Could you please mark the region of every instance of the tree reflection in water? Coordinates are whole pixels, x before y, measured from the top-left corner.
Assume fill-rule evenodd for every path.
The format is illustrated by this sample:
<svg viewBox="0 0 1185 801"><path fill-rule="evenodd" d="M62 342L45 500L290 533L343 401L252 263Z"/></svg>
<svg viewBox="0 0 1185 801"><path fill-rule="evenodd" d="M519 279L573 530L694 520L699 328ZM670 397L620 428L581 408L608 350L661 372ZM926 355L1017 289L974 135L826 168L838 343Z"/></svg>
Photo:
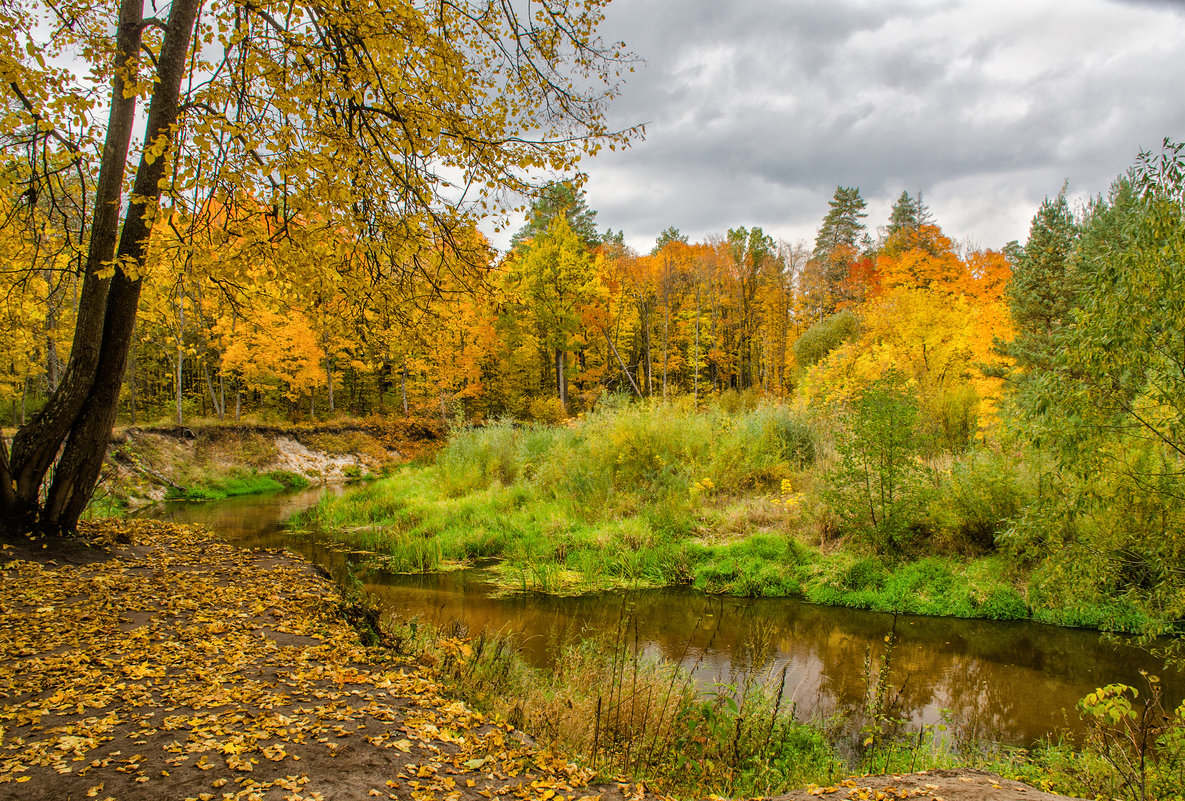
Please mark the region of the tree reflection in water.
<svg viewBox="0 0 1185 801"><path fill-rule="evenodd" d="M858 712L865 696L864 657L867 648L877 661L893 619L887 614L812 605L789 599L744 599L708 596L686 589L645 590L569 597L531 596L494 597L480 569L441 574L368 576L367 587L392 611L446 626L461 620L472 634L482 630L519 633L527 661L547 667L561 642L593 633L611 637L625 614L635 618L640 647L695 670L697 682L708 691L718 684L736 687L753 675L776 681L784 675L785 697L803 719ZM1135 647L1109 642L1095 632L1025 623L900 616L890 679L901 692L909 728L942 722L945 709L955 737L1025 745L1061 730L1083 730L1074 705L1088 692L1113 681L1141 687L1140 668L1161 674L1167 706L1185 698L1185 678ZM244 498L212 504L176 504L153 515L182 522L199 522L224 533L246 547L290 547L343 579L347 571L346 556L313 537L293 537L279 527L285 517L316 502L320 490L261 498Z"/></svg>

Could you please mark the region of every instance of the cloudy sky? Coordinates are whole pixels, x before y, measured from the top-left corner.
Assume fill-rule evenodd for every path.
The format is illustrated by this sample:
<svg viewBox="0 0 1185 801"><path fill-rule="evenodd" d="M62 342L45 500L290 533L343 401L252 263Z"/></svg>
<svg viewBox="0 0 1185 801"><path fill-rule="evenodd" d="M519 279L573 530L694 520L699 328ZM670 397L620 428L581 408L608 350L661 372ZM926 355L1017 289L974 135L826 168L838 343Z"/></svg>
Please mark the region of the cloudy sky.
<svg viewBox="0 0 1185 801"><path fill-rule="evenodd" d="M902 191L921 192L948 236L989 248L1026 237L1030 219L1042 199L1068 180L1071 195L1080 198L1103 191L1143 148L1158 148L1164 136L1185 140L1185 2L1092 0L616 0L609 8L603 34L624 40L647 63L632 75L610 113L618 126L646 122L646 138L623 153L607 153L585 162L588 198L602 228L623 229L629 245L648 252L658 232L672 224L695 240L740 225L757 225L776 237L811 243L836 185L857 185L868 202L870 228L885 224L891 203Z"/></svg>

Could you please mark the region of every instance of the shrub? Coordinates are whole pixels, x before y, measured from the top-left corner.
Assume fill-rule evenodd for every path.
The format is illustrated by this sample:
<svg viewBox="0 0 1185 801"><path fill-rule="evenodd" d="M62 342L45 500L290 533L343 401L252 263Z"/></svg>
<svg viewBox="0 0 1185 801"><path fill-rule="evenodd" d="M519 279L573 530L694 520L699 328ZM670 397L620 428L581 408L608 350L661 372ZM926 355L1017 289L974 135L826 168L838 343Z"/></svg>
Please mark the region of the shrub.
<svg viewBox="0 0 1185 801"><path fill-rule="evenodd" d="M859 330L859 320L852 310L843 310L819 321L806 330L796 341L793 347L795 358L799 366L805 368L813 365L820 361L829 353L841 344L855 338Z"/></svg>
<svg viewBox="0 0 1185 801"><path fill-rule="evenodd" d="M567 412L563 404L558 397L541 397L531 401L529 408L529 413L532 420L544 424L555 425L568 417Z"/></svg>
<svg viewBox="0 0 1185 801"><path fill-rule="evenodd" d="M698 546L691 549L693 583L697 588L707 591L749 596L783 596L800 594L802 589L797 568L806 562L808 557L805 548L795 540L775 535L755 535L745 540L727 545L712 547Z"/></svg>
<svg viewBox="0 0 1185 801"><path fill-rule="evenodd" d="M825 494L831 507L847 527L862 536L872 547L881 552L902 553L909 544L919 519L923 499L922 470L917 454L916 426L918 414L918 402L899 373L891 372L861 390L855 397L846 415L847 436L836 442L840 462L827 474Z"/></svg>
<svg viewBox="0 0 1185 801"><path fill-rule="evenodd" d="M955 462L948 475L943 477L928 506L928 518L936 537L936 542L946 550L958 553L987 553L996 550L999 538L1008 528L1013 520L1036 498L1035 481L1020 459L988 450L978 450Z"/></svg>
<svg viewBox="0 0 1185 801"><path fill-rule="evenodd" d="M841 581L844 587L853 590L881 589L890 575L889 571L881 560L871 557L865 557L854 562L846 568L842 576Z"/></svg>
<svg viewBox="0 0 1185 801"><path fill-rule="evenodd" d="M997 620L1021 620L1029 618L1029 609L1025 600L1015 588L1007 585L997 585L988 592L987 597L977 605L977 614L982 617Z"/></svg>
<svg viewBox="0 0 1185 801"><path fill-rule="evenodd" d="M306 477L290 471L282 470L273 470L266 474L267 478L271 479L285 489L293 490L304 489L310 486L310 482Z"/></svg>

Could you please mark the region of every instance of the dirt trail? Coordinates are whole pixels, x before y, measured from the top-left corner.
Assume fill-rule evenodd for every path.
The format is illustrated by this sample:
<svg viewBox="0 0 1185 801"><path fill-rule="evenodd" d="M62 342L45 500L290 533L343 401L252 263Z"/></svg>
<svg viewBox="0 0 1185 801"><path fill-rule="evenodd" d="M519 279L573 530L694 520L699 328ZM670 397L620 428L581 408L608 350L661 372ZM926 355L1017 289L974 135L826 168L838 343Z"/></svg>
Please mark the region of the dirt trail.
<svg viewBox="0 0 1185 801"><path fill-rule="evenodd" d="M589 785L592 773L443 694L441 686L421 669L361 646L356 632L342 620L340 594L307 563L285 554L243 552L196 530L144 521L96 523L86 532L111 550L83 546L50 559L32 543L6 543L0 550L0 800L77 799L324 799L409 798L418 801L452 801L502 798L634 801L653 794L633 783ZM943 798L947 801L1051 799L1050 795L982 774L968 772L859 779L833 788L810 788L784 798Z"/></svg>

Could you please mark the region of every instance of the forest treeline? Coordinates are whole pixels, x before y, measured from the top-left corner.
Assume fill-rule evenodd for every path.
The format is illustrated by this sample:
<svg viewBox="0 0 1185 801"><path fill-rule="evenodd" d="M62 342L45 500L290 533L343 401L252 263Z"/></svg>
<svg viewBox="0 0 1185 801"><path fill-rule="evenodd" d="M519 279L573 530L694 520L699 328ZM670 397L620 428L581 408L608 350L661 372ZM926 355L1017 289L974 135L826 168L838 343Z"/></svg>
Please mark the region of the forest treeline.
<svg viewBox="0 0 1185 801"><path fill-rule="evenodd" d="M952 532L944 547L982 553L1005 547L1042 567L1028 597L1136 598L1155 635L1184 617L1185 513L1185 147L1167 140L1159 153L1144 152L1105 194L1073 209L1063 190L1040 205L1026 241L996 251L959 248L944 234L920 197L902 192L885 224L871 227L858 188L837 187L813 247L777 242L759 228L738 228L694 244L670 227L646 255L632 251L614 232L600 232L580 190L562 181L546 186L507 255L499 258L475 229L455 225L449 234L383 249L314 217L289 217L246 196L184 213L164 207L149 244L139 313L120 405L125 422L192 417L298 419L328 415L415 414L461 425L503 419L556 422L593 409L602 397L719 399L723 408L752 407L759 398L777 399L795 418L787 430L813 426L812 447L825 446L824 479L811 493L828 511L821 523L891 558L916 556L936 529ZM59 382L79 289L72 266L81 246L33 205L12 196L2 235L7 256L0 394L9 422L21 423ZM921 512L929 486L944 488L949 521Z"/></svg>
<svg viewBox="0 0 1185 801"><path fill-rule="evenodd" d="M999 379L985 378L980 366L995 361L992 339L1012 336L1004 291L1016 252L962 251L934 223L921 199L903 193L886 225L870 230L858 188L838 187L814 246L776 241L759 228L737 228L694 244L669 227L648 254L636 253L611 231L598 233L593 212L570 183L553 182L533 205L530 220L502 258L472 229L407 252L382 254L317 220L285 220L248 198L186 216L174 211L153 232L141 304L121 401L121 419L129 423L195 417L293 419L342 414L413 414L469 422L502 417L554 421L589 409L607 391L647 397L751 391L773 396L834 397L873 355L855 356L856 339L877 347L923 386L949 439L968 438L999 392ZM3 229L11 267L4 272L5 360L0 367L0 418L17 425L36 411L60 381L80 286L71 265L80 245L12 197L8 224ZM821 367L825 355L847 341L854 345Z"/></svg>

